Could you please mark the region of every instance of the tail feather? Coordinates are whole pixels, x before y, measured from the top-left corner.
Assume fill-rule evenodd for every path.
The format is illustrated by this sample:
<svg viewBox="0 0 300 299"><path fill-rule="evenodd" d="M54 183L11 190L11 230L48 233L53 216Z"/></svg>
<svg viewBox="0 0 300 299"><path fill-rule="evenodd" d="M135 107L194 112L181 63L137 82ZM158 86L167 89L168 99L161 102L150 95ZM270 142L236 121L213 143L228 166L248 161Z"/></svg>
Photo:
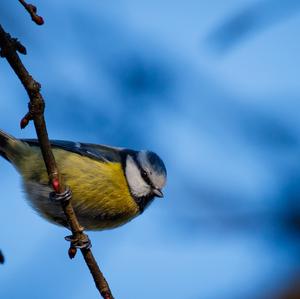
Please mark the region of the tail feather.
<svg viewBox="0 0 300 299"><path fill-rule="evenodd" d="M19 140L1 130L0 131L0 155L10 162L13 162L14 159L20 152L21 147L24 147L22 142Z"/></svg>
<svg viewBox="0 0 300 299"><path fill-rule="evenodd" d="M1 156L5 159L10 162L10 161L6 155L5 152L0 149L0 156Z"/></svg>
<svg viewBox="0 0 300 299"><path fill-rule="evenodd" d="M10 139L14 138L10 136L1 130L0 131L0 155L5 158L5 159L9 161L9 159L7 155L6 150L9 142L9 138Z"/></svg>

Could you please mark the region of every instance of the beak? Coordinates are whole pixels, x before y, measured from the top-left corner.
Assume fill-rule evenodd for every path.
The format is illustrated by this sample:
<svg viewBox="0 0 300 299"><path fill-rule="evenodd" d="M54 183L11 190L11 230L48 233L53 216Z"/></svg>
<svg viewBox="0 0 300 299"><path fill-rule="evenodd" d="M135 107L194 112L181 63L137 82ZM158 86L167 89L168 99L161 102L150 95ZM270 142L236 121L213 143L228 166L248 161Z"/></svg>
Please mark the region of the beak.
<svg viewBox="0 0 300 299"><path fill-rule="evenodd" d="M153 193L156 194L154 195L160 198L163 198L164 196L161 190L159 189L153 189Z"/></svg>

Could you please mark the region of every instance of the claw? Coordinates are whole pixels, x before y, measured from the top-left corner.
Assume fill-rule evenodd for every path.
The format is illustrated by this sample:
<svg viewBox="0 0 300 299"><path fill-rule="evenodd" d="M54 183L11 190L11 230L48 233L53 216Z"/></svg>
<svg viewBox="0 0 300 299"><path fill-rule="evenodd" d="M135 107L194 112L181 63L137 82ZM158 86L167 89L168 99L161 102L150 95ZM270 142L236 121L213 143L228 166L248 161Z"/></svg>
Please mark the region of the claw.
<svg viewBox="0 0 300 299"><path fill-rule="evenodd" d="M70 201L72 197L72 193L71 189L67 186L65 191L61 193L51 192L49 195L50 200L57 202L66 202Z"/></svg>
<svg viewBox="0 0 300 299"><path fill-rule="evenodd" d="M74 247L74 248L83 249L90 249L92 246L91 242L87 235L85 234L80 234L80 237L72 236L74 235L67 236L66 235L65 240L71 242L71 248Z"/></svg>

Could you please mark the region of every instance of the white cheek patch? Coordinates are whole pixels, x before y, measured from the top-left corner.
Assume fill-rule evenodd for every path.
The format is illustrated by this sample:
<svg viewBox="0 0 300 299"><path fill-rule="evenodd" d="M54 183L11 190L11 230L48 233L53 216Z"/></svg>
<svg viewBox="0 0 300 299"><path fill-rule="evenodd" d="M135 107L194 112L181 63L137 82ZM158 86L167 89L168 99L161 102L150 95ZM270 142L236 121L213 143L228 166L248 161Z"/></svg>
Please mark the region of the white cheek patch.
<svg viewBox="0 0 300 299"><path fill-rule="evenodd" d="M148 195L151 191L151 189L149 185L144 181L140 173L140 171L133 159L130 155L128 155L126 161L125 172L128 183L131 191L135 196L140 197Z"/></svg>

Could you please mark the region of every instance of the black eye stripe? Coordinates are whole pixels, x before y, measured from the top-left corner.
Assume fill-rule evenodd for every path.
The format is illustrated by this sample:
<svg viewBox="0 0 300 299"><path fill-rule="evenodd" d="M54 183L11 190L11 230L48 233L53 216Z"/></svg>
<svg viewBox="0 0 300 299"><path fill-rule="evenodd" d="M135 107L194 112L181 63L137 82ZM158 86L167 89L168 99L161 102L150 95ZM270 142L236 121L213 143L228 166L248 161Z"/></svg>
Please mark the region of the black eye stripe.
<svg viewBox="0 0 300 299"><path fill-rule="evenodd" d="M133 157L140 171L140 173L145 182L152 188L154 188L154 186L149 177L147 172L143 169L138 160L136 155Z"/></svg>
<svg viewBox="0 0 300 299"><path fill-rule="evenodd" d="M144 179L146 183L152 187L153 187L153 185L146 171L142 169L140 169L141 175L143 179Z"/></svg>

